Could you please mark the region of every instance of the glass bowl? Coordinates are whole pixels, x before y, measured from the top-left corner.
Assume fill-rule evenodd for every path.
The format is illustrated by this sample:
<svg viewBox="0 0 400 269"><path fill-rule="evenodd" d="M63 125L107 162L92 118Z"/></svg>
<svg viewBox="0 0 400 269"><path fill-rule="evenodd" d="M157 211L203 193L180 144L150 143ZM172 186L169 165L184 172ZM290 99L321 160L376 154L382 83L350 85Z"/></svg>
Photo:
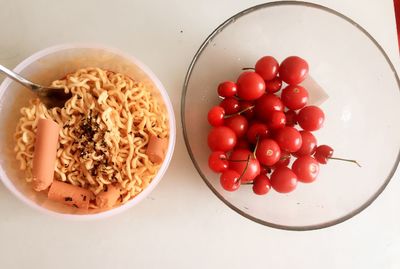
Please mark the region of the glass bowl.
<svg viewBox="0 0 400 269"><path fill-rule="evenodd" d="M291 230L307 230L318 229L334 225L351 218L371 204L386 187L394 173L399 162L400 136L400 105L399 79L392 64L380 45L359 25L347 17L335 11L319 5L302 2L284 1L258 5L238 13L223 23L208 36L194 57L188 70L183 88L181 113L184 137L191 159L207 186L228 206L243 216L261 224L276 228ZM210 128L207 122L207 111L219 102L216 90L218 83L227 80L236 80L242 68L254 66L256 60L265 55L271 55L281 61L288 56L297 55L307 60L310 67L310 74L330 97L321 106L326 115L324 128L315 133L319 144L327 144L333 146L336 157L346 157L358 160L362 167L349 163L331 160L327 165L322 166L318 179L312 184L299 184L296 190L288 194L280 194L272 190L266 196L258 196L252 193L251 185L242 185L237 192L226 192L220 187L219 175L212 172L208 167L208 158L210 151L207 146L207 135Z"/></svg>
<svg viewBox="0 0 400 269"><path fill-rule="evenodd" d="M136 196L124 204L107 210L82 210L48 200L46 194L42 192L35 192L30 185L24 180L25 175L20 169L13 150L15 143L13 136L20 114L19 109L28 104L29 99L34 97L33 93L7 78L0 84L0 179L12 193L26 204L43 213L62 217L65 219L86 220L100 219L118 214L139 203L155 188L162 178L168 167L172 157L176 136L176 129L173 108L166 90L162 84L152 71L138 60L132 56L115 49L92 44L63 44L42 50L25 59L13 70L34 82L44 85L48 85L53 81L60 78L81 68L92 67L97 67L125 74L145 84L165 107L169 124L170 136L166 156L156 175L147 187Z"/></svg>

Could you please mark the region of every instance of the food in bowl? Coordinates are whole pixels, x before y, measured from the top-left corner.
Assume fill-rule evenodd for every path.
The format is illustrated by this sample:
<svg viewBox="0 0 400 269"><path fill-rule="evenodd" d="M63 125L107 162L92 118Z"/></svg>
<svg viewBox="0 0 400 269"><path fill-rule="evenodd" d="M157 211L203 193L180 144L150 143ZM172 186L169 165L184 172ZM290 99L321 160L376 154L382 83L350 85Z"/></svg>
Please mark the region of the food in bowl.
<svg viewBox="0 0 400 269"><path fill-rule="evenodd" d="M254 193L260 195L266 195L271 188L280 193L288 193L294 191L298 182L309 183L315 181L319 173L319 164L326 164L329 159L337 159L357 163L356 161L332 157L334 151L330 146L324 145L317 146L317 141L313 133L323 127L325 115L320 107L313 105L308 105L309 93L305 87L300 85L308 76L308 63L303 59L297 56L289 56L279 65L278 61L272 56L264 56L257 61L254 68L243 68L244 72L239 76L236 82L226 81L219 84L217 91L218 95L223 99L218 106L212 107L208 113L208 122L213 127L208 134L208 145L212 152L208 160L208 165L211 170L220 174L220 185L227 191L236 191L243 184L252 184ZM277 94L281 89L284 82L285 85L279 97ZM290 169L292 155L295 159Z"/></svg>
<svg viewBox="0 0 400 269"><path fill-rule="evenodd" d="M165 157L169 139L168 121L164 107L145 85L123 74L97 68L84 68L53 82L52 86L64 88L66 92L72 92L72 98L66 102L64 107L47 109L37 98L30 101L28 106L21 108L21 115L15 134L16 144L15 149L16 157L20 164L20 169L25 171L26 179L36 191L46 192L50 200L61 202L67 205L85 209L110 208L126 203L145 189L156 175Z"/></svg>

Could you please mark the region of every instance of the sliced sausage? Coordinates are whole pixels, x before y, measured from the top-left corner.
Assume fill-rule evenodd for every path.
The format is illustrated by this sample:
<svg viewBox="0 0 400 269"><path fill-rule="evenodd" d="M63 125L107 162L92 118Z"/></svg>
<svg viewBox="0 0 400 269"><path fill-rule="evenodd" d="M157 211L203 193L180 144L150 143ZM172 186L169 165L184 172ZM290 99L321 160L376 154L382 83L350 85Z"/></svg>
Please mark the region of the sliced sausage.
<svg viewBox="0 0 400 269"><path fill-rule="evenodd" d="M57 149L58 144L58 140L60 128L58 124L52 120L46 119L39 119L36 136L35 147L33 159L33 186L34 190L39 191L45 190L50 186L53 181Z"/></svg>
<svg viewBox="0 0 400 269"><path fill-rule="evenodd" d="M62 182L57 180L54 180L49 190L48 194L48 198L53 201L60 202L70 206L73 206L79 208L88 209L90 201L94 199L94 194L89 190L67 183Z"/></svg>
<svg viewBox="0 0 400 269"><path fill-rule="evenodd" d="M146 152L151 162L152 161L153 163L160 164L164 160L168 145L168 138L159 138L156 136L152 135L151 134Z"/></svg>
<svg viewBox="0 0 400 269"><path fill-rule="evenodd" d="M96 197L96 205L101 208L109 208L113 207L116 203L120 196L120 189L116 187L113 185L106 185L106 189L100 192Z"/></svg>

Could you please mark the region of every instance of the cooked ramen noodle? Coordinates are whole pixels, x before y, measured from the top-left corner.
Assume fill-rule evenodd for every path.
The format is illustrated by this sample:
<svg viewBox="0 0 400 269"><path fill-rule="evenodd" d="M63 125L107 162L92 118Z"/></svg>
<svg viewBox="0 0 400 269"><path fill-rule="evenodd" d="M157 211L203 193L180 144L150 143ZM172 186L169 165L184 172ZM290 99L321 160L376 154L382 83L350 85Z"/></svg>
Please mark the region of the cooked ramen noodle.
<svg viewBox="0 0 400 269"><path fill-rule="evenodd" d="M144 84L136 81L125 75L96 68L85 68L68 75L63 79L53 81L52 86L63 87L66 92L71 92L72 96L62 108L47 109L38 98L31 100L29 105L21 109L22 116L19 121L15 135L16 143L15 150L17 159L20 163L20 168L26 172L26 180L30 183L33 179L32 173L37 127L40 119L50 119L57 123L60 127L53 179L89 190L96 196L111 186L119 188L120 196L117 203L122 204L134 197L144 189L155 176L160 166L160 162L153 162L146 151L151 137L168 141L169 132L168 127L168 121L164 107L161 103ZM97 208L96 204L93 200L88 207Z"/></svg>

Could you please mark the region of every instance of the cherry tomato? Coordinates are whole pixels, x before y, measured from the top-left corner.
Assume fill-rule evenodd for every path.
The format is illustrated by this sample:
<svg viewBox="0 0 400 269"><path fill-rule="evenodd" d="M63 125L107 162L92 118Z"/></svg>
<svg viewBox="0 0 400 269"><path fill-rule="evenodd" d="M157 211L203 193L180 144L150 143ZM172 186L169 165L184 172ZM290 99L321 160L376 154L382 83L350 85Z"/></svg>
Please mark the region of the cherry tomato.
<svg viewBox="0 0 400 269"><path fill-rule="evenodd" d="M225 189L227 191L236 191L240 186L240 174L233 170L228 169L223 172L220 177L220 183L224 190Z"/></svg>
<svg viewBox="0 0 400 269"><path fill-rule="evenodd" d="M287 58L281 63L281 64L279 68L279 75L281 79L285 82L290 85L295 85L299 84L304 80L308 73L308 63L303 59L297 56L291 56Z"/></svg>
<svg viewBox="0 0 400 269"><path fill-rule="evenodd" d="M302 144L299 150L294 153L295 156L298 156L311 155L315 152L317 145L317 141L315 137L311 132L305 131L300 131L300 132L302 139Z"/></svg>
<svg viewBox="0 0 400 269"><path fill-rule="evenodd" d="M255 144L257 140L257 135L260 139L264 138L267 138L269 134L269 130L267 126L265 124L258 122L254 122L250 124L250 125L247 132L247 138L250 143Z"/></svg>
<svg viewBox="0 0 400 269"><path fill-rule="evenodd" d="M323 125L325 117L324 113L319 107L315 106L307 106L300 110L300 111L297 118L299 124L304 130L309 131L315 131L321 128Z"/></svg>
<svg viewBox="0 0 400 269"><path fill-rule="evenodd" d="M228 169L228 165L229 165L226 154L224 152L220 151L215 151L211 153L208 160L208 164L210 169L217 173L222 172Z"/></svg>
<svg viewBox="0 0 400 269"><path fill-rule="evenodd" d="M314 157L318 162L322 164L326 164L328 162L329 158L333 156L333 152L334 152L333 148L327 145L321 145L317 147L315 151Z"/></svg>
<svg viewBox="0 0 400 269"><path fill-rule="evenodd" d="M286 125L290 127L294 127L297 123L297 114L296 112L292 110L289 110L285 112L286 120Z"/></svg>
<svg viewBox="0 0 400 269"><path fill-rule="evenodd" d="M229 151L233 149L237 141L237 139L236 135L233 130L225 126L217 126L219 127L215 127L209 132L208 137L208 144L209 148L213 151L221 151L225 152Z"/></svg>
<svg viewBox="0 0 400 269"><path fill-rule="evenodd" d="M253 192L258 195L264 195L268 193L271 188L271 184L270 180L266 175L262 175L260 174L254 179L253 186Z"/></svg>
<svg viewBox="0 0 400 269"><path fill-rule="evenodd" d="M222 97L234 97L237 92L237 84L231 81L226 81L221 83L220 83L218 87L218 95Z"/></svg>
<svg viewBox="0 0 400 269"><path fill-rule="evenodd" d="M266 86L266 92L269 93L274 93L278 92L281 88L282 86L282 82L281 78L277 77L276 77L273 79L265 82Z"/></svg>
<svg viewBox="0 0 400 269"><path fill-rule="evenodd" d="M282 193L288 193L292 191L296 188L297 184L297 177L295 173L290 169L286 167L279 167L272 173L271 178L271 185L277 192Z"/></svg>
<svg viewBox="0 0 400 269"><path fill-rule="evenodd" d="M264 56L257 61L255 67L255 72L259 74L266 81L274 79L277 76L279 65L277 61L274 57L270 56Z"/></svg>
<svg viewBox="0 0 400 269"><path fill-rule="evenodd" d="M228 115L234 114L238 112L239 112L240 107L239 106L239 101L236 99L232 97L228 97L230 98L226 98L220 102L219 106L223 108L225 110L225 114Z"/></svg>
<svg viewBox="0 0 400 269"><path fill-rule="evenodd" d="M240 176L241 174L241 181L244 182L248 182L253 180L256 176L260 174L260 165L258 160L254 158L253 154L250 150L237 149L232 152L229 158L229 169L236 171ZM247 164L247 159L250 155L250 157L248 165ZM245 172L244 171L246 167L247 165L247 168Z"/></svg>
<svg viewBox="0 0 400 269"><path fill-rule="evenodd" d="M308 92L304 87L297 85L289 85L284 89L282 90L281 99L284 105L289 109L293 110L297 110L303 108L306 104L308 100Z"/></svg>
<svg viewBox="0 0 400 269"><path fill-rule="evenodd" d="M301 147L302 143L302 139L301 135L298 130L292 127L285 127L278 130L275 137L276 141L282 150L284 150L290 152L290 153L298 151Z"/></svg>
<svg viewBox="0 0 400 269"><path fill-rule="evenodd" d="M224 121L225 111L222 107L218 106L215 106L211 108L208 113L208 121L211 126L220 126L224 124Z"/></svg>
<svg viewBox="0 0 400 269"><path fill-rule="evenodd" d="M228 127L234 131L238 139L239 138L240 138L246 134L248 128L248 124L247 120L244 116L238 115L228 118L225 119L225 126Z"/></svg>
<svg viewBox="0 0 400 269"><path fill-rule="evenodd" d="M242 73L239 77L237 81L237 94L241 99L249 101L249 100L253 100L257 99L262 96L265 92L265 83L261 76L254 72L251 72L247 71Z"/></svg>
<svg viewBox="0 0 400 269"><path fill-rule="evenodd" d="M274 169L275 169L279 167L287 167L289 165L291 158L291 154L289 152L281 150L281 155L279 159L272 167Z"/></svg>
<svg viewBox="0 0 400 269"><path fill-rule="evenodd" d="M270 139L263 139L259 141L256 151L256 156L259 162L264 165L269 166L273 166L280 158L281 154L281 150L278 144L274 140Z"/></svg>
<svg viewBox="0 0 400 269"><path fill-rule="evenodd" d="M317 178L319 171L319 165L317 161L315 159L308 155L304 156L302 156L295 160L292 166L292 168L293 172L297 175L298 181L305 182L303 183L308 183L312 182Z"/></svg>
<svg viewBox="0 0 400 269"><path fill-rule="evenodd" d="M283 105L280 98L276 96L273 94L265 94L256 101L255 110L256 116L261 120L265 122L268 122L269 118L271 115L273 111L283 111Z"/></svg>
<svg viewBox="0 0 400 269"><path fill-rule="evenodd" d="M284 112L280 111L273 111L270 117L268 126L272 129L277 129L285 127L286 123L286 117Z"/></svg>
<svg viewBox="0 0 400 269"><path fill-rule="evenodd" d="M243 149L250 150L250 145L246 138L242 138L238 140L234 148L235 149Z"/></svg>
<svg viewBox="0 0 400 269"><path fill-rule="evenodd" d="M254 106L254 103L250 101L239 101L240 111L242 111L248 108L250 108L251 109L249 109L242 113L240 114L244 116L249 120L253 119L254 115L255 115L254 110L254 108L251 108L250 107Z"/></svg>

